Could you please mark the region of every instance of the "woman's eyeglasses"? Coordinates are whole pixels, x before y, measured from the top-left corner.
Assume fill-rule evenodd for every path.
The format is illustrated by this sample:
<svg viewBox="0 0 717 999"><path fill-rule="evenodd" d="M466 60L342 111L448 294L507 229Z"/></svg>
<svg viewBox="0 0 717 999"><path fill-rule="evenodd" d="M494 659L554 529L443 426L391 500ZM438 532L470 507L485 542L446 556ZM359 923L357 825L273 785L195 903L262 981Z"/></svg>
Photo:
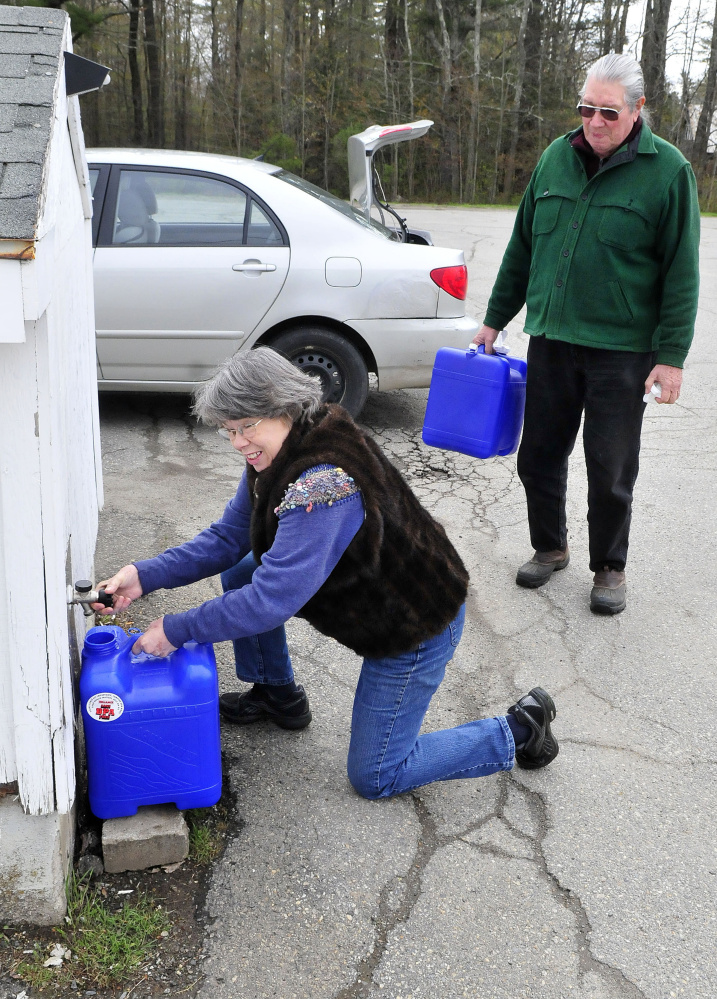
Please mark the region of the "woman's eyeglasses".
<svg viewBox="0 0 717 999"><path fill-rule="evenodd" d="M577 107L578 112L583 118L588 119L592 118L596 112L600 112L604 120L613 122L618 120L618 118L627 105L618 110L611 108L600 107L579 103Z"/></svg>
<svg viewBox="0 0 717 999"><path fill-rule="evenodd" d="M223 438L232 441L238 436L251 440L253 435L253 430L262 422L262 418L252 423L241 426L235 429L219 428L216 432Z"/></svg>

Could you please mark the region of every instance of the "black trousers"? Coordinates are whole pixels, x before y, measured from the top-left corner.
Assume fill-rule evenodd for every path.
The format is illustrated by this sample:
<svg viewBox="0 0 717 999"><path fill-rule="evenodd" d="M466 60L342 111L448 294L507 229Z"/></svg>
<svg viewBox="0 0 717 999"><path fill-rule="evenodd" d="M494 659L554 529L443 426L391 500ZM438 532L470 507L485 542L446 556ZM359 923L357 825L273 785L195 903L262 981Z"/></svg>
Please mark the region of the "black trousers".
<svg viewBox="0 0 717 999"><path fill-rule="evenodd" d="M655 354L596 349L532 335L529 343L525 421L517 462L518 472L526 493L531 543L538 553L565 548L567 544L566 503L568 464L584 411L583 441L587 468L590 569L595 573L606 566L619 571L624 570L627 555L634 483L638 474L641 426L645 407L643 400L645 381L655 363Z"/></svg>

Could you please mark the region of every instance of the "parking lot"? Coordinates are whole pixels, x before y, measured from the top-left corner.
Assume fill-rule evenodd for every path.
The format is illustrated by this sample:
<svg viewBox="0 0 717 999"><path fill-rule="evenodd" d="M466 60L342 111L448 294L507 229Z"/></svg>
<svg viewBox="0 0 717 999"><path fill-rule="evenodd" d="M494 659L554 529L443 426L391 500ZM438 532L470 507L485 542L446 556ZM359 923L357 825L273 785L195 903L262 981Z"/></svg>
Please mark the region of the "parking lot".
<svg viewBox="0 0 717 999"><path fill-rule="evenodd" d="M536 592L515 587L515 570L530 554L524 500L513 456L485 462L426 447L420 440L426 390L371 393L361 419L447 530L471 572L466 632L426 721L436 728L504 712L517 696L539 682L556 697L561 755L547 770L435 785L382 803L363 801L350 789L345 770L351 705L360 659L298 620L287 627L294 667L310 698L315 721L301 733L284 732L268 724L222 731L225 767L236 797L239 827L214 871L206 909L211 924L204 951L202 999L458 999L639 999L714 999L717 976L717 711L715 704L717 545L715 533L717 352L713 329L717 308L717 219L703 220L702 291L697 333L678 406L647 408L628 566L628 610L614 618L590 615L584 467L576 447L569 486L570 567ZM210 429L194 425L181 398L116 394L100 398L106 496L96 563L97 577L191 537L220 514L241 473L242 459ZM471 278L467 310L480 319L515 215L509 210L422 209L406 212L412 225L431 230L436 243L464 248ZM191 606L221 592L216 579L179 590L153 594L136 605L136 623ZM217 646L221 690L236 689L229 644ZM511 323L509 347L524 357L527 338Z"/></svg>

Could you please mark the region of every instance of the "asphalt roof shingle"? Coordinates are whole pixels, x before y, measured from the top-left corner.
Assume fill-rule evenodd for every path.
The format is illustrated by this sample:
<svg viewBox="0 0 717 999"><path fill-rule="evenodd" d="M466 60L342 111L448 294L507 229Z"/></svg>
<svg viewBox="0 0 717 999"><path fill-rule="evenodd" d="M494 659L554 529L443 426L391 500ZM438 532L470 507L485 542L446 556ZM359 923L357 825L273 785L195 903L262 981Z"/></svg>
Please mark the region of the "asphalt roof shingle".
<svg viewBox="0 0 717 999"><path fill-rule="evenodd" d="M30 64L30 54L12 54L0 53L0 78L14 77L24 79L29 70Z"/></svg>
<svg viewBox="0 0 717 999"><path fill-rule="evenodd" d="M0 6L0 239L33 239L37 223L44 162L51 133L53 117L53 95L62 53L61 48L63 32L68 16L64 11L47 8Z"/></svg>

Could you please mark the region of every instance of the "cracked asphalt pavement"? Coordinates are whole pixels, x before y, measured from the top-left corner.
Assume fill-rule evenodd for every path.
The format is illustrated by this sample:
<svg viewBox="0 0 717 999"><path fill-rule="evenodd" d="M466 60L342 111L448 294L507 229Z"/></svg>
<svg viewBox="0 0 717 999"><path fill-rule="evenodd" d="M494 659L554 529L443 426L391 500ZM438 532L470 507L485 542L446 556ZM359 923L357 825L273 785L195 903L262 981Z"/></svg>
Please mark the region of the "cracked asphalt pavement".
<svg viewBox="0 0 717 999"><path fill-rule="evenodd" d="M534 773L518 770L482 780L447 782L380 803L363 801L350 788L345 771L351 705L360 659L299 620L289 623L289 642L297 677L309 694L315 721L297 734L267 724L222 730L224 765L237 801L239 827L214 871L206 905L210 924L204 952L201 999L459 999L669 999L713 999L717 991L717 713L715 709L716 590L715 498L717 494L716 419L717 219L704 219L702 246L702 292L695 344L689 357L681 400L673 407L648 406L628 561L628 609L616 618L594 617L589 610L585 472L579 445L572 460L569 488L570 567L535 592L514 584L515 569L530 555L523 493L515 471L515 456L484 462L423 446L420 435L427 391L372 393L361 418L448 532L470 569L472 579L465 636L426 717L429 730L499 713L537 682L556 697L561 754L550 768ZM181 398L120 395L101 399L106 501L97 556L97 575L191 537L221 512L241 471L240 460L212 430L194 425ZM511 210L424 209L407 211L412 224L432 230L436 244L464 247L470 275L468 310L480 319L514 219ZM136 623L193 605L221 591L217 578L180 590L154 594L135 605ZM221 690L235 689L230 644L217 645ZM519 318L509 327L511 350L524 357L527 341Z"/></svg>

